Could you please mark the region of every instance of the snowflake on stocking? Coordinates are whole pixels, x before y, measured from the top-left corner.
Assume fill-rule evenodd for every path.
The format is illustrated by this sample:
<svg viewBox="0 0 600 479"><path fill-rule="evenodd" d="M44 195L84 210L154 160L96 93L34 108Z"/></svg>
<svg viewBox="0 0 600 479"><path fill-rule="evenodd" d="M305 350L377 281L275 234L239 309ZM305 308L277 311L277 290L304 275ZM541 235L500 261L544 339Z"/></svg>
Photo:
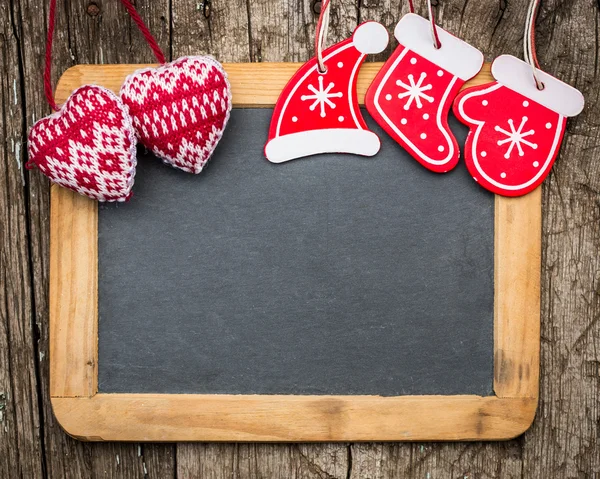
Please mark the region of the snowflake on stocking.
<svg viewBox="0 0 600 479"><path fill-rule="evenodd" d="M405 110L409 110L413 102L415 102L418 109L422 109L423 107L422 99L432 103L434 102L434 98L424 93L425 91L429 91L433 88L432 84L423 85L423 83L427 76L426 72L422 72L418 81L416 82L413 74L408 75L409 85L401 80L396 80L396 85L401 87L406 91L397 95L399 99L409 97L404 107Z"/></svg>

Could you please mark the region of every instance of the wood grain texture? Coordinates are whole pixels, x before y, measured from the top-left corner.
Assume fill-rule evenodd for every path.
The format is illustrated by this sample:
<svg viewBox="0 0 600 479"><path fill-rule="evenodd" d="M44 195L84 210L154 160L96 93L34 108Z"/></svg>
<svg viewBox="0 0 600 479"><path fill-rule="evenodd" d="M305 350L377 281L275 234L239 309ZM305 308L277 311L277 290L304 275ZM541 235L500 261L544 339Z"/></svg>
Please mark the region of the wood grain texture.
<svg viewBox="0 0 600 479"><path fill-rule="evenodd" d="M277 396L150 394L100 394L90 397L52 397L55 416L69 434L82 440L101 441L121 440L130 441L208 441L263 442L330 441L463 440L494 440L512 438L522 433L532 423L538 400L534 398L507 398L468 396L411 396L391 397L369 396Z"/></svg>
<svg viewBox="0 0 600 479"><path fill-rule="evenodd" d="M19 33L15 24L16 18L9 5L4 2L0 6L0 109L2 116L0 120L0 239L0 477L36 477L43 473L43 449L40 434L39 398L37 392L34 317L30 264L29 235L27 224L27 193L24 175L24 127L21 113L25 102L19 81L20 67Z"/></svg>
<svg viewBox="0 0 600 479"><path fill-rule="evenodd" d="M29 257L28 273L33 279L30 293L13 297L18 309L26 308L32 296L34 323L30 327L35 348L27 350L20 344L12 347L27 358L16 370L8 362L15 352L8 353L0 331L0 380L3 387L25 376L37 374L37 396L9 397L3 412L9 418L8 435L0 422L0 477L97 477L153 477L250 478L462 478L582 478L600 474L599 376L598 372L600 324L598 251L600 247L599 231L600 167L597 158L600 81L597 69L599 55L593 32L597 32L598 6L595 0L543 1L537 31L539 57L543 68L582 89L588 103L583 115L569 122L563 150L543 191L544 227L542 282L541 408L532 428L521 439L499 444L413 444L227 445L180 444L176 446L144 445L142 454L148 473L129 460L116 467L115 448L105 444L85 444L72 440L61 431L50 411L48 369L49 186L39 172L25 173L24 195L19 195L19 182L0 179L0 202L0 232L14 210L24 211L26 222L2 235L2 254L10 247ZM2 110L0 134L0 175L14 175L13 163L24 158L25 133L32 121L48 113L40 82L47 1L13 0L0 4L0 47L3 106L11 96L11 86L16 79L19 110ZM98 52L95 41L103 39L105 62L141 63L153 60L147 48L134 48L110 41L125 25L115 8L108 14L109 1L66 0L59 3L55 48L54 78L76 63L94 63ZM503 52L520 56L527 0L439 0L437 6L441 24L482 50L489 61ZM269 61L304 61L311 55L315 16L303 14L305 2L257 0L245 2L246 8L231 10L232 20L244 26L249 16L257 20L249 47L254 62L260 60L263 48L269 53ZM392 27L406 8L404 0L360 0L359 19L373 18ZM17 452L13 434L29 435L26 423L17 430L12 418L17 408L39 418L40 435L37 441L21 442ZM175 36L169 46L170 13L168 7L163 40L176 54L205 52L183 44L206 37L192 24L187 38ZM212 31L221 41L223 55L236 50L239 39L227 31ZM17 274L12 257L1 256L0 273ZM127 449L131 457L138 455L138 445L119 445L119 455ZM203 3L171 0L172 9ZM143 14L155 22L161 22L160 12L152 10ZM93 17L86 12L89 4L97 4L101 13ZM142 9L162 2L136 0ZM8 291L7 283L0 282L3 305ZM11 139L21 142L21 150L11 150ZM146 447L155 447L163 453L146 455ZM126 27L134 39L141 40L127 22ZM1 315L0 328L9 323ZM212 0L212 4L228 4L222 0ZM27 235L28 243L15 240ZM208 21L196 17L199 26ZM424 14L422 1L416 5Z"/></svg>
<svg viewBox="0 0 600 479"><path fill-rule="evenodd" d="M50 321L50 393L52 397L90 397L97 393L98 369L98 298L97 203L74 192L52 185L51 194L50 278L50 318L64 318L64 321ZM70 215L65 215L64 211L71 211Z"/></svg>
<svg viewBox="0 0 600 479"><path fill-rule="evenodd" d="M540 188L521 198L507 198L496 196L495 213L495 265L494 378L494 392L499 397L538 397L539 385L540 313L541 218L541 214L531 214L532 210L541 212L541 189Z"/></svg>
<svg viewBox="0 0 600 479"><path fill-rule="evenodd" d="M281 91L289 80L302 64L298 63L224 63L223 65L228 75L232 87L233 101L236 107L272 108L276 102ZM139 65L125 64L123 65L77 65L70 68L59 79L56 91L56 100L59 104L65 101L73 90L84 84L98 84L118 93L125 78L138 69L154 65L144 64ZM382 63L369 63L362 67L358 77L357 86L359 103L363 104L366 91L377 73L381 69ZM482 84L493 80L490 71L490 65L486 64L479 75L465 84L465 88L471 85Z"/></svg>

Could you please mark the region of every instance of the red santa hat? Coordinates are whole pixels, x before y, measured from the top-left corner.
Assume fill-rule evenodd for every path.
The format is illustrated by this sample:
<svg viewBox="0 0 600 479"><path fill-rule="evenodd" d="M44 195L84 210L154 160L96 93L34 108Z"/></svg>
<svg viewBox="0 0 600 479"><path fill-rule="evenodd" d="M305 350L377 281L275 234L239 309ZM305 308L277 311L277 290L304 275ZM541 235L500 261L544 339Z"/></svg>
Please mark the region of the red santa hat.
<svg viewBox="0 0 600 479"><path fill-rule="evenodd" d="M378 53L384 50L388 43L389 37L385 28L377 22L370 21L357 26L351 38L334 45L323 52L325 73L319 72L317 59L313 58L303 65L290 80L282 92L276 105L271 122L268 141L265 147L265 155L270 162L279 163L296 158L322 153L349 153L367 156L374 156L380 150L380 141L376 134L368 129L359 108L356 87L358 71L367 54Z"/></svg>

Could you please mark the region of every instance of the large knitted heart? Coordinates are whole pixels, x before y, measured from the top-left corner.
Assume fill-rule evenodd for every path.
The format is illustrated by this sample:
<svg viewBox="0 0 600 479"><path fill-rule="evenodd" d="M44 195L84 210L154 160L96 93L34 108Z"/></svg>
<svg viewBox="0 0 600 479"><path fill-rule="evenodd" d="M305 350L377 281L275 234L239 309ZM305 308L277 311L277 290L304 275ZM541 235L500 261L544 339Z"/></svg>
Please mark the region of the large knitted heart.
<svg viewBox="0 0 600 479"><path fill-rule="evenodd" d="M157 67L139 70L128 76L123 85L120 94L123 101L129 108L136 134L142 143L166 163L191 173L200 173L219 142L227 123L232 105L230 84L222 67L214 58L203 56L181 57L174 62Z"/></svg>
<svg viewBox="0 0 600 479"><path fill-rule="evenodd" d="M59 111L36 122L29 132L28 145L29 161L27 167L35 165L53 182L99 201L124 201L129 198L134 180L136 164L136 142L135 133L126 107L116 95L107 89L92 85L87 85L76 89Z"/></svg>

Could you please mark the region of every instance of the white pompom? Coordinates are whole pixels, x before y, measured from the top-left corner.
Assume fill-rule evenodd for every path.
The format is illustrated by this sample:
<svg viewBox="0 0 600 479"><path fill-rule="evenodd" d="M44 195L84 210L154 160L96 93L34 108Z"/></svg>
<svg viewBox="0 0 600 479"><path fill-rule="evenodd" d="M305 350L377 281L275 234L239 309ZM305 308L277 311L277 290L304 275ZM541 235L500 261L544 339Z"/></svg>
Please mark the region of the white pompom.
<svg viewBox="0 0 600 479"><path fill-rule="evenodd" d="M389 35L384 26L379 23L372 21L368 21L358 26L354 32L353 37L353 42L356 49L364 54L373 54L382 52L388 44L389 39Z"/></svg>

